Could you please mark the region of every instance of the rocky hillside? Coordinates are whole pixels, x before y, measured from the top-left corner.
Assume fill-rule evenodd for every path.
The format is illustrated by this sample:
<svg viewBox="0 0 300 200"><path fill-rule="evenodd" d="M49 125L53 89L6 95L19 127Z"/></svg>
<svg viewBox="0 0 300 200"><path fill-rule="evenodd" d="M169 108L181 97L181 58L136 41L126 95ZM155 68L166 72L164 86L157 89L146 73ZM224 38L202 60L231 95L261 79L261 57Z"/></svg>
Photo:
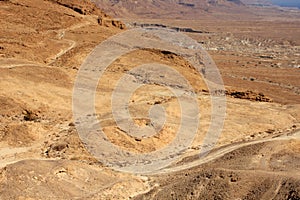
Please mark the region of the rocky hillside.
<svg viewBox="0 0 300 200"><path fill-rule="evenodd" d="M145 189L140 180L133 180L130 176L120 174L91 165L94 159L87 153L79 139L72 121L72 90L77 71L84 59L91 50L102 41L119 32L124 28L123 24L112 19L88 1L75 0L1 0L0 6L0 125L0 199L72 199L77 198L90 199L93 195L100 199L107 198L114 199L111 189L122 199L134 192L135 188ZM120 197L121 192L116 191L123 187L127 188L130 184L132 189L127 190L125 196Z"/></svg>
<svg viewBox="0 0 300 200"><path fill-rule="evenodd" d="M111 36L122 32L125 28L123 23L108 16L88 0L0 0L0 180L0 199L18 199L23 200L52 199L207 199L300 199L300 153L299 132L300 122L298 48L294 40L298 32L299 23L264 23L253 25L253 21L237 23L213 20L204 26L192 25L193 21L184 21L179 25L169 25L175 29L183 27L208 49L219 66L226 84L230 86L227 90L227 103L226 116L222 133L213 151L204 159L199 159L199 152L203 145L203 138L210 126L212 117L212 104L203 80L192 66L180 56L171 52L154 49L143 49L131 52L115 60L107 69L99 81L95 98L95 113L109 141L122 149L136 153L148 153L165 147L172 142L177 131L181 125L181 108L173 93L163 85L170 81L169 85L177 90L183 89L179 82L166 73L150 70L137 74L130 71L136 66L141 66L146 63L160 63L172 67L186 78L196 91L200 114L200 124L193 142L179 160L156 174L141 175L118 172L104 165L104 161L96 158L90 154L79 137L72 111L72 95L79 68L87 56L97 45ZM194 15L205 16L215 9L220 16L226 10L244 11L245 6L239 1L144 1L121 1L107 2L116 12L133 15L148 12L147 16L156 16L158 11L169 17L179 17L178 11L190 17ZM128 101L128 109L137 126L145 127L154 126L148 115L154 105L165 108L167 114L166 123L159 133L149 138L134 138L127 129L120 128L113 117L111 98L120 80L124 75L129 75L133 81L148 83L133 92ZM265 41L261 36L274 30L282 30L284 40L282 44L275 38ZM250 39L255 27L258 31L259 40ZM148 81L149 74L159 75ZM126 41L138 40L134 37L127 37ZM129 6L133 6L135 13L130 12ZM204 146L211 146L215 143L209 143ZM235 35L226 33L235 31ZM288 37L294 39L286 42ZM202 5L207 7L198 10ZM122 97L116 100L124 101Z"/></svg>
<svg viewBox="0 0 300 200"><path fill-rule="evenodd" d="M70 52L77 53L70 47L77 47L82 45L79 43L75 43L68 38L71 31L73 35L79 34L74 32L82 31L82 26L86 30L92 27L96 30L104 29L105 31L97 37L104 37L111 34L104 33L110 30L125 28L122 24L113 20L94 5L88 1L52 0L43 1L33 0L8 0L4 1L0 1L1 7L1 15L0 46L0 58L13 58L24 59L31 62L47 64L54 62L65 54ZM60 52L61 56L57 56Z"/></svg>

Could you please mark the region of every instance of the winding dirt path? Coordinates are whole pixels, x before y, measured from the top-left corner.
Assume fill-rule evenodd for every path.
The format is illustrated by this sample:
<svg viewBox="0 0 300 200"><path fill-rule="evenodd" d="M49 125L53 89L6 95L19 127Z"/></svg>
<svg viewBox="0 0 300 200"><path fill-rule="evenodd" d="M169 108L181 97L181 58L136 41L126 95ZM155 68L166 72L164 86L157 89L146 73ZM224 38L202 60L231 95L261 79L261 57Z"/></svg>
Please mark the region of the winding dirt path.
<svg viewBox="0 0 300 200"><path fill-rule="evenodd" d="M12 164L23 160L32 159L40 159L40 157L38 154L32 153L41 146L39 143L37 143L33 145L28 147L23 147L13 148L5 147L0 149L0 168L2 168L10 164Z"/></svg>
<svg viewBox="0 0 300 200"><path fill-rule="evenodd" d="M77 43L76 41L64 38L67 31L71 31L90 25L92 22L89 20L74 25L70 27L63 29L56 30L58 31L58 32L56 36L57 38L56 40L62 41L68 44L66 48L63 49L58 53L51 58L49 58L50 62L46 63L46 65L42 63L35 63L30 61L19 59L10 59L13 60L13 63L8 63L0 64L0 68L13 68L27 66L31 66L35 67L42 66L49 66L62 56L71 50L76 47Z"/></svg>
<svg viewBox="0 0 300 200"><path fill-rule="evenodd" d="M205 157L204 158L200 158L194 161L182 164L182 165L166 168L159 171L153 172L148 175L150 175L163 174L176 172L192 168L209 162L219 158L225 155L226 154L238 149L244 147L251 145L267 142L274 141L279 141L295 139L299 140L300 138L300 131L298 130L290 134L283 135L278 137L272 138L263 139L244 143L238 144L233 144L229 146L221 148L209 154ZM198 154L193 154L196 155Z"/></svg>
<svg viewBox="0 0 300 200"><path fill-rule="evenodd" d="M58 34L57 35L58 39L62 40L69 44L69 46L64 49L63 49L52 58L50 59L51 61L46 65L50 65L52 64L59 58L71 50L75 47L76 47L77 43L77 42L73 40L65 39L64 37L67 31L70 31L78 29L83 27L86 26L90 25L91 23L90 21L87 21L80 23L73 26L69 27L65 29L62 29L58 30Z"/></svg>

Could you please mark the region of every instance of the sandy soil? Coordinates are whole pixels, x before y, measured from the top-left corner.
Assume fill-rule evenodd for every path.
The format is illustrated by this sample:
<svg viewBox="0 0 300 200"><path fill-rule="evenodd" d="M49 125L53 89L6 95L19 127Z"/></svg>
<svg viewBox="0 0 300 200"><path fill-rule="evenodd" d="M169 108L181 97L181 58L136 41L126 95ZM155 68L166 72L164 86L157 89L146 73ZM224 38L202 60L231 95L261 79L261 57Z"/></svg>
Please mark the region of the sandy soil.
<svg viewBox="0 0 300 200"><path fill-rule="evenodd" d="M125 131L119 128L113 118L110 98L118 80L132 68L146 62L159 62L171 66L186 77L194 87L199 105L201 125L191 146L176 163L163 170L150 174L141 175L117 172L106 166L89 153L80 139L72 115L72 96L74 81L82 63L95 46L109 37L123 31L124 24L110 17L87 1L51 0L6 0L0 2L0 147L0 199L177 199L300 199L299 174L299 129L300 125L299 78L299 21L296 14L285 11L280 14L280 19L269 11L259 19L246 16L244 22L212 19L201 20L141 19L126 18L125 22L155 23L178 27L188 27L206 32L201 34L193 33L186 33L201 43L212 56L219 68L226 86L227 110L223 131L213 151L205 159L197 159L206 132L211 122L211 101L204 81L187 62L177 55L151 49L139 50L123 56L110 65L98 85L96 99L96 114L109 141L123 149L137 153L150 152L162 148L171 142L180 124L180 108L174 95L156 82L135 91L130 100L129 110L137 125L143 127L149 126L148 110L153 105L163 106L168 114L166 126L155 137L142 139L132 137ZM216 9L218 15L222 14L222 9Z"/></svg>

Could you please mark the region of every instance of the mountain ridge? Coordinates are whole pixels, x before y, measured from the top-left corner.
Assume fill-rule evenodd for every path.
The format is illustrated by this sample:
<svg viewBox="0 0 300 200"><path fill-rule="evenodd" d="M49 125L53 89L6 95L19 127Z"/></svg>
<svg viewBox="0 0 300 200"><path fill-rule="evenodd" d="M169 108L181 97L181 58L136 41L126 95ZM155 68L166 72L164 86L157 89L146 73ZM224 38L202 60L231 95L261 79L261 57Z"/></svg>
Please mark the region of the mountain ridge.
<svg viewBox="0 0 300 200"><path fill-rule="evenodd" d="M107 12L116 17L134 17L138 16L148 18L155 18L159 17L172 18L184 18L189 19L202 17L207 15L211 15L211 13L223 13L230 12L234 14L237 13L248 13L246 4L245 4L240 0L203 0L199 1L193 0L165 0L167 1L159 0L136 1L134 0L94 0L93 2L97 5L102 8Z"/></svg>

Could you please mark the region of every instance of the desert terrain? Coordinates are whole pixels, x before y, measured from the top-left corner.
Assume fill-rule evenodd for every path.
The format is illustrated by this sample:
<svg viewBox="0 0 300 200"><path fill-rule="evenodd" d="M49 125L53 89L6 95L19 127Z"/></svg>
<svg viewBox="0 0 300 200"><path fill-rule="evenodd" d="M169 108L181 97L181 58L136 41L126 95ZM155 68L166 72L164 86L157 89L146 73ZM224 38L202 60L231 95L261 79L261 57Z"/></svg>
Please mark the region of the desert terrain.
<svg viewBox="0 0 300 200"><path fill-rule="evenodd" d="M125 1L35 0L0 0L1 22L0 43L0 199L279 199L300 199L300 17L300 10L274 6L265 1L228 1L224 0L208 1ZM212 101L204 77L198 74L191 64L175 53L146 48L136 50L122 56L109 65L97 85L95 96L95 114L108 140L120 149L138 154L148 153L162 149L173 141L180 126L181 109L175 95L164 86L184 92L190 91L181 87L181 81L170 79L168 72L151 70L147 72L134 73L133 69L146 63L159 63L170 66L189 80L193 87L198 104L200 125L190 146L169 166L147 173L121 172L110 167L102 160L95 157L80 136L77 119L73 115L74 85L84 62L97 45L111 37L136 27L163 27L181 31L199 43L213 58L224 81L226 102L226 115L221 133L215 143L207 144L213 149L204 157L199 158L199 154L204 147L203 142L212 122ZM130 116L138 127L152 127L148 114L151 107L158 105L165 109L167 118L163 128L154 137L144 138L135 137L119 127L112 109L113 105L111 98L119 81L125 74L130 75L135 82L146 82L147 84L134 91L127 104Z"/></svg>

